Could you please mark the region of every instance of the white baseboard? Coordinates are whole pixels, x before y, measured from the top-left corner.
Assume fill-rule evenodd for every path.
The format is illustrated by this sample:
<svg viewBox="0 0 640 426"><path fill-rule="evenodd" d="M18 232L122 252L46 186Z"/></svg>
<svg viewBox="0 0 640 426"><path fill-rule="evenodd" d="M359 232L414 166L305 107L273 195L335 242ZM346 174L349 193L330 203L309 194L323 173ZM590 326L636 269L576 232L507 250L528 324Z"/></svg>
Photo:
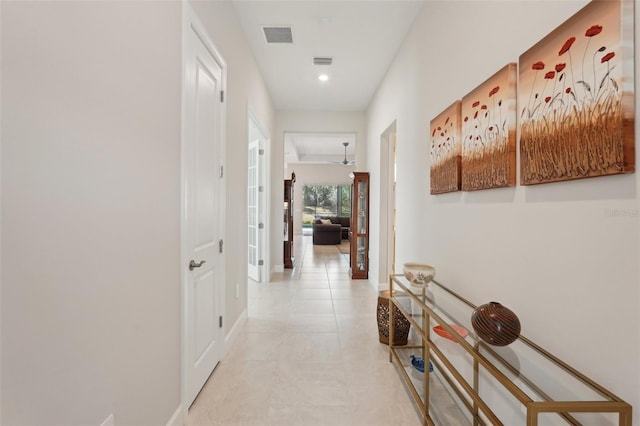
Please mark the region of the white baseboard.
<svg viewBox="0 0 640 426"><path fill-rule="evenodd" d="M225 337L225 355L244 327L246 323L248 316L247 308L245 309L238 318L230 330Z"/></svg>
<svg viewBox="0 0 640 426"><path fill-rule="evenodd" d="M284 264L278 264L273 267L272 274L275 273L280 273L284 272Z"/></svg>
<svg viewBox="0 0 640 426"><path fill-rule="evenodd" d="M183 412L182 404L180 404L176 410L167 423L166 426L183 426L186 422L186 413Z"/></svg>

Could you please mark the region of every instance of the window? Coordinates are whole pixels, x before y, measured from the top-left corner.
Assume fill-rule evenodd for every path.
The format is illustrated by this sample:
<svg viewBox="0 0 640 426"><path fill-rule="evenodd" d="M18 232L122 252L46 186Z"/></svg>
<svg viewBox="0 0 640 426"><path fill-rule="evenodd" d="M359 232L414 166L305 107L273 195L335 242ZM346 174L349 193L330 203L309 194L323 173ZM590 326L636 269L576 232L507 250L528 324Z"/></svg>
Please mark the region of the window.
<svg viewBox="0 0 640 426"><path fill-rule="evenodd" d="M302 191L303 195L303 214L302 223L303 227L310 227L315 219L319 217L336 216L349 217L351 212L351 185L303 185Z"/></svg>

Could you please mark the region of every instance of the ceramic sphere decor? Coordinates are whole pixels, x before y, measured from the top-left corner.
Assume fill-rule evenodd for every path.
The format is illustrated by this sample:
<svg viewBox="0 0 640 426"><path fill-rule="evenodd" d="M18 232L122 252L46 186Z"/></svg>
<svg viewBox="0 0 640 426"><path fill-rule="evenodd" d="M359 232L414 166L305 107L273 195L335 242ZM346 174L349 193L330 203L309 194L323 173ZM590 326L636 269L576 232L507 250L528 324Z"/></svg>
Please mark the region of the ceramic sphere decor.
<svg viewBox="0 0 640 426"><path fill-rule="evenodd" d="M431 265L413 262L408 262L403 264L403 272L406 279L410 281L411 285L417 287L426 287L429 282L431 282L435 275L435 268Z"/></svg>
<svg viewBox="0 0 640 426"><path fill-rule="evenodd" d="M521 325L519 320L515 313L498 302L490 302L477 307L473 312L471 318L472 325L476 333L481 339L490 344L496 346L504 346L508 345L516 340L520 334L521 329Z"/></svg>

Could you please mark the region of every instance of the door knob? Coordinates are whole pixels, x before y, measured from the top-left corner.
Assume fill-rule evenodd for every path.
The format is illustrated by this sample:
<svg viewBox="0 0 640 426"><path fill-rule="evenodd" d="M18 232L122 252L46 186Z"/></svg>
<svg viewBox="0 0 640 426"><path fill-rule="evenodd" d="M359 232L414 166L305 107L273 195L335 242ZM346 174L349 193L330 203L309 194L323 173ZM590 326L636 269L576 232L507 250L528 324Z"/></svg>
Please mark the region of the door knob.
<svg viewBox="0 0 640 426"><path fill-rule="evenodd" d="M203 260L199 262L198 263L193 260L191 260L189 264L189 269L192 270L196 268L198 268L202 266L202 265L207 261Z"/></svg>

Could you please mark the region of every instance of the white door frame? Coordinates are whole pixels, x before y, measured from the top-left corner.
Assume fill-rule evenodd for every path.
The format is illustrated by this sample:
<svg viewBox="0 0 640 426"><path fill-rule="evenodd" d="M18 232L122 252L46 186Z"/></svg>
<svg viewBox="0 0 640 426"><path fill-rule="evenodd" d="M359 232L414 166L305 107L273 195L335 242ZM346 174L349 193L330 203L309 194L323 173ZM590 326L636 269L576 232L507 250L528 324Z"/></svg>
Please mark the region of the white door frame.
<svg viewBox="0 0 640 426"><path fill-rule="evenodd" d="M395 204L396 164L396 151L397 147L396 132L396 123L394 120L380 136L380 224L378 286L382 289L388 288L388 276L393 273L396 266L395 263L396 248L395 221L396 208Z"/></svg>
<svg viewBox="0 0 640 426"><path fill-rule="evenodd" d="M188 320L188 314L186 293L188 280L187 275L189 258L188 247L187 222L188 218L186 209L187 203L186 183L187 179L187 168L185 150L188 134L186 125L187 119L186 111L187 99L187 77L185 71L189 53L188 44L190 35L194 32L221 67L222 71L221 86L222 90L226 91L227 69L226 63L211 41L206 31L188 2L182 1L183 20L182 37L182 95L181 166L181 187L180 210L181 240L180 266L181 276L181 374L181 405L180 409L181 415L173 415L182 420L181 424L186 424L189 406L187 385L188 381L188 350L187 346ZM220 149L221 163L224 164L226 156L226 124L227 120L226 101L221 106L221 144ZM220 203L222 212L226 211L226 202L227 182L223 180L220 192ZM223 284L221 290L221 298L220 315L224 316L225 312L224 299L225 288ZM225 262L226 256L223 251L221 265L221 273L222 283L225 282ZM221 214L220 228L224 234L224 214ZM227 236L223 234L221 239L225 240ZM224 346L224 337L221 341Z"/></svg>
<svg viewBox="0 0 640 426"><path fill-rule="evenodd" d="M251 126L255 126L260 135L260 142L259 147L265 152L259 159L260 164L259 169L258 186L262 186L263 191L258 193L259 201L258 221L264 223L264 227L260 233L258 246L259 256L264 262L260 269L260 282L269 281L269 267L270 263L269 250L267 250L270 234L270 213L271 187L267 178L271 174L269 173L270 159L270 150L271 142L270 135L266 132L250 106L247 106L247 111L248 121L247 128L251 130ZM248 143L251 142L250 130L248 130Z"/></svg>

